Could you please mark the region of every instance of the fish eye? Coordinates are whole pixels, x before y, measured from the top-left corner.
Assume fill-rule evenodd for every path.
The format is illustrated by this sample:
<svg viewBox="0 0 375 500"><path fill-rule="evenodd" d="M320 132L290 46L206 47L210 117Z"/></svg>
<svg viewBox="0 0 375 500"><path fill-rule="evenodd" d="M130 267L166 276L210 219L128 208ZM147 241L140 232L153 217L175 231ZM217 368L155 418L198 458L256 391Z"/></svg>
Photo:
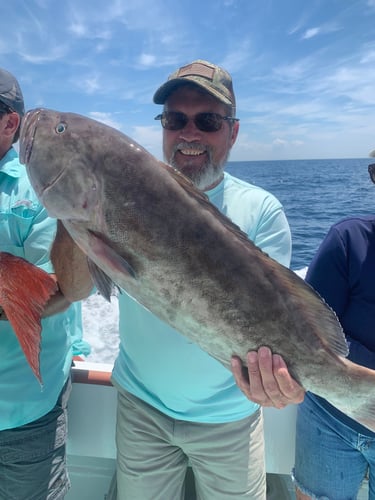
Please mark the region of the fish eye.
<svg viewBox="0 0 375 500"><path fill-rule="evenodd" d="M64 133L67 127L67 124L63 122L60 122L55 128L56 133L60 134Z"/></svg>

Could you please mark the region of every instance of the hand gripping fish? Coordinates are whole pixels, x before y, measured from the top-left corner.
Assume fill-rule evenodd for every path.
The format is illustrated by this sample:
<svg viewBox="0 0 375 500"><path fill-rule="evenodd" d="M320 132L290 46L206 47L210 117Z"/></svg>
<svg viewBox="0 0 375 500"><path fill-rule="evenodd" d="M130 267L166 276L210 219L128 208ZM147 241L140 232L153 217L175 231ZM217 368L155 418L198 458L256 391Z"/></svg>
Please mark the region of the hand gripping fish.
<svg viewBox="0 0 375 500"><path fill-rule="evenodd" d="M223 216L191 182L173 168L158 161L142 147L117 130L77 114L38 109L27 113L22 126L20 142L20 160L26 165L30 179L39 197L51 216L60 219L77 244L88 256L94 281L104 296L110 298L112 282L123 289L145 307L194 342L229 369L231 356L235 354L245 362L247 352L265 344L284 358L291 374L304 388L320 395L361 423L375 431L375 372L346 360L347 348L342 329L333 312L320 298L315 291L293 272L274 261L253 244L240 229Z"/></svg>
<svg viewBox="0 0 375 500"><path fill-rule="evenodd" d="M41 314L48 300L57 290L57 285L54 279L47 273L24 259L5 252L0 252L0 304L16 335L28 362L37 379L42 383L39 361L41 336Z"/></svg>

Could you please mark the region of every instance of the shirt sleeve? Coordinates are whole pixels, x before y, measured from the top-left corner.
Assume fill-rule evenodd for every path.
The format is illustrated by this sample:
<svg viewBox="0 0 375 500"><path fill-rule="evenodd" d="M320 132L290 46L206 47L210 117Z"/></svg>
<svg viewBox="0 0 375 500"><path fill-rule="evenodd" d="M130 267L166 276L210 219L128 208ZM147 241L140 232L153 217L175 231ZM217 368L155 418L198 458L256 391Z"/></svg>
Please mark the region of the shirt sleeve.
<svg viewBox="0 0 375 500"><path fill-rule="evenodd" d="M25 258L42 269L49 273L53 273L53 267L50 258L50 251L56 230L56 220L49 217L45 208L41 206L40 207L35 216L29 232L24 242L24 248Z"/></svg>
<svg viewBox="0 0 375 500"><path fill-rule="evenodd" d="M269 212L266 217L263 217L257 229L256 235L254 239L254 243L272 258L284 266L289 268L291 259L291 234L289 225L283 209L280 207Z"/></svg>
<svg viewBox="0 0 375 500"><path fill-rule="evenodd" d="M350 292L348 277L347 258L345 246L340 236L335 228L331 228L321 244L307 271L306 280L320 295L325 301L335 312L339 318L343 316L348 300Z"/></svg>

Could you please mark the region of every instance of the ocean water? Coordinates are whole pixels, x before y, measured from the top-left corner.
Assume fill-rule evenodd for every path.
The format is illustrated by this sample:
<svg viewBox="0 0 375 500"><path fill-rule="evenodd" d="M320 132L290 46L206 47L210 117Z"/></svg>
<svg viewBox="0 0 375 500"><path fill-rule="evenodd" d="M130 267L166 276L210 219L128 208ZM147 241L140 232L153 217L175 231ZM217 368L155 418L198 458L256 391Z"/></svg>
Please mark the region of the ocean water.
<svg viewBox="0 0 375 500"><path fill-rule="evenodd" d="M372 160L364 158L360 159L268 161L232 162L228 165L227 171L233 175L264 188L272 193L280 200L284 207L291 228L293 249L291 269L299 269L309 264L321 241L331 225L342 218L353 215L368 214L374 213L375 205L375 186L370 180L367 169Z"/></svg>
<svg viewBox="0 0 375 500"><path fill-rule="evenodd" d="M371 160L363 158L359 159L299 160L229 162L227 168L229 173L251 183L261 186L275 195L283 205L291 228L293 249L291 268L296 271L308 266L321 241L331 225L342 218L354 215L364 215L373 213L375 206L375 186L370 180L367 168ZM118 353L118 313L117 300L115 296L108 304L100 295L96 294L84 301L83 308L84 338L91 344L92 351L87 360L112 363Z"/></svg>

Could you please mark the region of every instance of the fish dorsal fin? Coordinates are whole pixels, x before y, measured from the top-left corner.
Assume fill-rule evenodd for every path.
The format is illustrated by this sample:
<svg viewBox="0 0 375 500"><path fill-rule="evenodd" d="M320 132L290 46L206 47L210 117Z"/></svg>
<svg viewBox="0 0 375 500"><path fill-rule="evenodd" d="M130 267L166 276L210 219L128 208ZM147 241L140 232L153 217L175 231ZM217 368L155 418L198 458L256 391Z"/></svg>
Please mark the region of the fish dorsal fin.
<svg viewBox="0 0 375 500"><path fill-rule="evenodd" d="M349 353L349 349L348 345L343 329L335 312L312 286L306 283L315 294L322 302L326 308L326 321L332 325L332 328L327 330L325 333L325 337L327 341L329 346L333 351L335 353L340 356L347 357ZM317 322L319 318L315 316L315 321Z"/></svg>
<svg viewBox="0 0 375 500"><path fill-rule="evenodd" d="M167 169L175 180L176 180L183 189L206 209L222 222L226 228L236 234L236 236L247 242L250 241L246 233L241 230L232 220L225 215L214 205L210 201L207 195L196 187L191 180L184 175L175 168L167 164L160 162L163 168ZM255 248L258 248L259 252L263 252L251 242Z"/></svg>
<svg viewBox="0 0 375 500"><path fill-rule="evenodd" d="M348 355L348 346L343 329L334 310L330 307L314 288L302 278L288 268L281 266L280 270L286 283L287 290L295 297L297 297L298 303L303 304L298 307L304 307L304 314L323 343L337 355L345 357ZM321 325L325 326L323 331Z"/></svg>

